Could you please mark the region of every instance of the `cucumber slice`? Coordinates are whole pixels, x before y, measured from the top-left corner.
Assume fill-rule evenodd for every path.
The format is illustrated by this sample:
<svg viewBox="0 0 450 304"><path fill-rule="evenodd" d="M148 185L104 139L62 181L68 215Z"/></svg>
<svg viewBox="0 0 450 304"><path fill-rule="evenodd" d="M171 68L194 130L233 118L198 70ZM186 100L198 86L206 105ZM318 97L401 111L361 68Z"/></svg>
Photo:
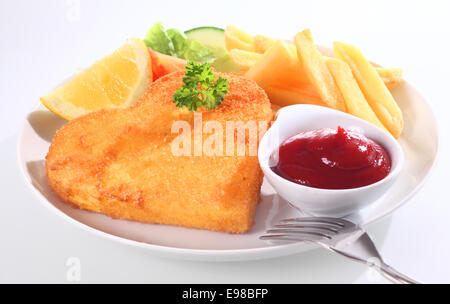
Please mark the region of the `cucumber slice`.
<svg viewBox="0 0 450 304"><path fill-rule="evenodd" d="M212 51L216 59L211 65L219 72L240 72L241 70L232 60L225 46L225 34L223 29L215 27L198 27L189 30L185 32L186 36L191 40L197 41L201 43Z"/></svg>

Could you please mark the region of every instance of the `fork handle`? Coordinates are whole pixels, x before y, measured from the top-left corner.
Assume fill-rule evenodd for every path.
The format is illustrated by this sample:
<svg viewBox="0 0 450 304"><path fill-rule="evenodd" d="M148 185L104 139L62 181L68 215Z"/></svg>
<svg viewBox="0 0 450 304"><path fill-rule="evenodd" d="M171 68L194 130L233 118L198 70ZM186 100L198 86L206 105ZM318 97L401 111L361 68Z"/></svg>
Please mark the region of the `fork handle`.
<svg viewBox="0 0 450 304"><path fill-rule="evenodd" d="M387 264L383 262L378 266L371 266L380 272L383 276L395 283L400 284L418 284L420 283L416 281L399 272L392 267Z"/></svg>
<svg viewBox="0 0 450 304"><path fill-rule="evenodd" d="M392 282L398 284L418 284L420 283L410 278L396 270L381 260L379 263L372 263L365 259L365 258L354 256L339 250L326 247L327 248L333 250L333 251L353 260L361 262L373 268L386 278Z"/></svg>

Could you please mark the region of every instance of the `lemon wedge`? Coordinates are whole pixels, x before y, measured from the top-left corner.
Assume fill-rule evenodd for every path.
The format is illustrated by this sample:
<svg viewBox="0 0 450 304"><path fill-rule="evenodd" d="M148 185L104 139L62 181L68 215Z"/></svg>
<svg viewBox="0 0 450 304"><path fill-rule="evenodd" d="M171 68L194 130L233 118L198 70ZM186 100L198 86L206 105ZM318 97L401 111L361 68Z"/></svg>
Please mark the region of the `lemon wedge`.
<svg viewBox="0 0 450 304"><path fill-rule="evenodd" d="M148 49L140 39L130 39L121 47L111 54L94 63L91 67L78 73L74 77L45 96L40 98L42 103L51 111L64 119L71 120L88 113L94 111L104 108L121 108L133 105L146 90L147 87L152 80L151 61Z"/></svg>

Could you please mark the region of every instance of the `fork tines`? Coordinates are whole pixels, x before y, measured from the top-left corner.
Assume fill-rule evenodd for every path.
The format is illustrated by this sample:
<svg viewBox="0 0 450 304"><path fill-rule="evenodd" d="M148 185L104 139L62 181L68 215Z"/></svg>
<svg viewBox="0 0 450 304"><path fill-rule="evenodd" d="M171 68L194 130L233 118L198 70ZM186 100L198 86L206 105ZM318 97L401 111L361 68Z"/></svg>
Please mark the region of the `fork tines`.
<svg viewBox="0 0 450 304"><path fill-rule="evenodd" d="M313 241L321 239L332 239L333 236L337 234L343 229L353 224L342 219L322 217L318 218L312 217L305 217L301 218L291 218L282 220L281 223L266 231L268 233L259 238L263 240L275 240L298 241Z"/></svg>
<svg viewBox="0 0 450 304"><path fill-rule="evenodd" d="M339 227L344 227L350 223L346 221L341 219L335 218L322 217L318 218L314 217L304 217L302 218L290 218L282 220L281 221L281 222L286 223L292 222L301 223L320 223L332 225Z"/></svg>

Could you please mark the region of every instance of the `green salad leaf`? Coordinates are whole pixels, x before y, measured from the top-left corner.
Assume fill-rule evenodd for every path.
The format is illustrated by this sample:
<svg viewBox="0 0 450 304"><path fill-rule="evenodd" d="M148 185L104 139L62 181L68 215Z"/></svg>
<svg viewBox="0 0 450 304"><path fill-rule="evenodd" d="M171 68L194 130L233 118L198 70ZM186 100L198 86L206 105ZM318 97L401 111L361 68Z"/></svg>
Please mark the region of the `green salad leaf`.
<svg viewBox="0 0 450 304"><path fill-rule="evenodd" d="M150 48L158 52L172 56L174 56L175 52L174 45L171 39L166 32L161 22L157 22L150 28L146 35L144 39L144 43Z"/></svg>
<svg viewBox="0 0 450 304"><path fill-rule="evenodd" d="M176 29L170 29L166 31L166 32L173 44L175 53L175 56L179 58L183 58L185 53L185 51L188 47L189 45L187 36L182 32Z"/></svg>
<svg viewBox="0 0 450 304"><path fill-rule="evenodd" d="M156 22L147 33L144 39L145 44L150 48L158 52L190 61L203 62L211 63L216 59L211 50L198 41L189 40L183 32L177 29L171 29L165 30L161 22Z"/></svg>
<svg viewBox="0 0 450 304"><path fill-rule="evenodd" d="M206 63L210 63L214 61L216 59L212 51L199 42L197 41L189 41L189 43L188 47L185 51L184 55L184 59L188 60L189 61L194 61Z"/></svg>

